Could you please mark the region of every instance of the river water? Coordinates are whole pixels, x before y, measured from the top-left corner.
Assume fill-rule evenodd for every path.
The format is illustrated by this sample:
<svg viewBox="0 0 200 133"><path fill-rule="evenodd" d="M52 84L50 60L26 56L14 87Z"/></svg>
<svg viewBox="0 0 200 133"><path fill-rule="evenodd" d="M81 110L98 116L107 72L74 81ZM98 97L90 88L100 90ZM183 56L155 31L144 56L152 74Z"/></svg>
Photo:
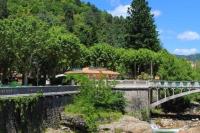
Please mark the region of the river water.
<svg viewBox="0 0 200 133"><path fill-rule="evenodd" d="M179 130L185 131L192 128L199 128L200 126L200 118L199 120L200 115L183 114L182 115L172 114L171 115L167 114L166 116L164 115L159 116L152 118L151 122L152 126L152 128L154 131L154 133L178 133ZM198 132L200 133L200 131Z"/></svg>
<svg viewBox="0 0 200 133"><path fill-rule="evenodd" d="M163 129L159 127L161 126L156 125L153 123L152 125L151 123L152 130L153 128L153 133L177 133L181 130L179 129Z"/></svg>
<svg viewBox="0 0 200 133"><path fill-rule="evenodd" d="M184 113L179 114L175 113L166 113L156 114L152 114L151 125L152 123L152 128L154 131L154 133L178 133L179 130L183 131L187 131L189 129L194 128L192 129L196 128L200 129L200 104L196 104L187 109ZM200 132L198 129L199 133L200 133Z"/></svg>

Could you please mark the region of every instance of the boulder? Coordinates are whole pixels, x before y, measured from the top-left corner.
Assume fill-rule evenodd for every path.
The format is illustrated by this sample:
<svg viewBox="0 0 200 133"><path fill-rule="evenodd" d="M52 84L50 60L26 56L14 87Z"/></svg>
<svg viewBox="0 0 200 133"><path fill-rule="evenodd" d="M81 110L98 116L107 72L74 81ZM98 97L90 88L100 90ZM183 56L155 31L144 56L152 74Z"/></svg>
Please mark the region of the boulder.
<svg viewBox="0 0 200 133"><path fill-rule="evenodd" d="M69 127L70 129L74 129L79 131L86 132L88 128L87 124L86 123L82 117L77 115L70 115L62 114L61 116L61 120L60 124L64 127Z"/></svg>
<svg viewBox="0 0 200 133"><path fill-rule="evenodd" d="M151 126L147 122L141 121L133 117L129 116L123 116L118 122L114 122L110 124L100 125L99 128L99 132L102 133L151 133L153 132Z"/></svg>
<svg viewBox="0 0 200 133"><path fill-rule="evenodd" d="M72 131L68 131L60 129L55 129L49 128L47 129L46 129L45 133L67 133L65 132L70 133L74 133Z"/></svg>
<svg viewBox="0 0 200 133"><path fill-rule="evenodd" d="M194 127L189 129L188 128L187 133L200 133L200 127Z"/></svg>

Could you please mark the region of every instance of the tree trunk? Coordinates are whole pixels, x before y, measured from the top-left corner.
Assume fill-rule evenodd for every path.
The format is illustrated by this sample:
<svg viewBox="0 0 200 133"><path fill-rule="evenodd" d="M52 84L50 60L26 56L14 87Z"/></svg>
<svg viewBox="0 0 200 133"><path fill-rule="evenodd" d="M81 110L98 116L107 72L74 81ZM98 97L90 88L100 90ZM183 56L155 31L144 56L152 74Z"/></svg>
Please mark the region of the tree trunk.
<svg viewBox="0 0 200 133"><path fill-rule="evenodd" d="M28 73L26 71L23 75L23 85L28 85Z"/></svg>
<svg viewBox="0 0 200 133"><path fill-rule="evenodd" d="M7 68L5 68L4 67L3 71L2 75L3 73L2 78L2 84L8 84L8 80L7 75L8 77L7 72L8 74Z"/></svg>

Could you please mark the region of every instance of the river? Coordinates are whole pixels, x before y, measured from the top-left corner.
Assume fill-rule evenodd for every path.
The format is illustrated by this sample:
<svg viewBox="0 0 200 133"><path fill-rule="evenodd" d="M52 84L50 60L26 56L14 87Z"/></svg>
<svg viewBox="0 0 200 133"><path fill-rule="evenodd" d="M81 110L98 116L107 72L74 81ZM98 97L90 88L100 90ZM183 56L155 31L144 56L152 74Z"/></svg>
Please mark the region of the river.
<svg viewBox="0 0 200 133"><path fill-rule="evenodd" d="M193 129L197 131L194 133L200 133L200 105L198 104L199 105L195 105L186 110L185 112L180 114L176 113L168 113L152 114L151 125L152 123L152 128L154 129L154 133L176 133L180 130L187 131L191 129Z"/></svg>

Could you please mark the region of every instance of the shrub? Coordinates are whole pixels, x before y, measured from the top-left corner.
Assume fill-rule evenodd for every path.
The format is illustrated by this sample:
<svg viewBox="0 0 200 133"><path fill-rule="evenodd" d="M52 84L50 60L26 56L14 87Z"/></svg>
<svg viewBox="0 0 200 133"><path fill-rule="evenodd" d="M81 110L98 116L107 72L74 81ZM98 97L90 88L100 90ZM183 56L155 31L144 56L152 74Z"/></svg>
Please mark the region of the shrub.
<svg viewBox="0 0 200 133"><path fill-rule="evenodd" d="M82 115L88 125L88 130L89 132L93 132L97 129L97 125L101 123L110 122L119 118L124 111L125 107L125 100L122 94L121 93L112 91L111 87L107 86L103 80L97 81L92 81L88 79L84 76L80 76L82 77L75 75L73 77L81 86L80 94L76 97L75 98L73 104L65 108L65 112L68 113L72 113Z"/></svg>

